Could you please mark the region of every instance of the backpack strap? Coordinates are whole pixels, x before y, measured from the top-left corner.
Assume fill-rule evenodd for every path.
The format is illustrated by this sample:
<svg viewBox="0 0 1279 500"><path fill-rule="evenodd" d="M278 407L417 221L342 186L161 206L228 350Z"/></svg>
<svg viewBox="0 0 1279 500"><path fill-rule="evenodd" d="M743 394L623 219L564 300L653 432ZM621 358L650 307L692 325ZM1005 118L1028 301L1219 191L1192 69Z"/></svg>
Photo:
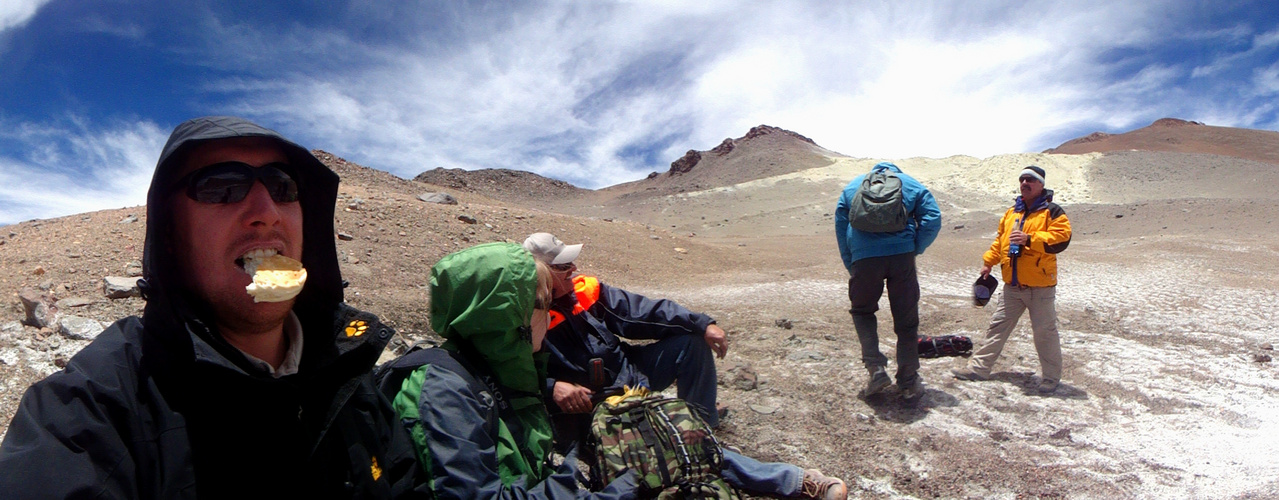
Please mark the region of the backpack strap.
<svg viewBox="0 0 1279 500"><path fill-rule="evenodd" d="M666 449L665 444L658 436L655 429L652 426L654 420L650 417L648 418L640 418L637 423L636 431L641 435L645 443L654 449L654 455L658 462L657 469L661 477L662 484L671 484L672 480L665 454ZM640 406L646 414L651 414L653 411L646 405Z"/></svg>
<svg viewBox="0 0 1279 500"><path fill-rule="evenodd" d="M414 345L407 353L396 359L383 365L376 370L374 376L380 390L389 399L393 399L409 375L423 365L434 365L455 373L462 378L473 393L488 392L493 395L498 416L514 436L524 436L523 425L515 414L514 409L497 383L486 371L481 371L462 354L440 347L423 348L419 345Z"/></svg>

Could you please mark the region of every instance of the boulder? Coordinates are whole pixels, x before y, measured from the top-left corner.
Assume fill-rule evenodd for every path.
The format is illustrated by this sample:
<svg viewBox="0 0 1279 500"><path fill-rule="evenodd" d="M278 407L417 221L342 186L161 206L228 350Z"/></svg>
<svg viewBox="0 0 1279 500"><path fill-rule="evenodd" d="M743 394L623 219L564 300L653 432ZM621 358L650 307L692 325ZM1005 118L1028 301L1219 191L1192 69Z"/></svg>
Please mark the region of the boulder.
<svg viewBox="0 0 1279 500"><path fill-rule="evenodd" d="M45 301L44 295L38 290L30 288L24 288L19 295L25 314L24 324L40 328L48 326L53 322L53 315Z"/></svg>
<svg viewBox="0 0 1279 500"><path fill-rule="evenodd" d="M741 365L728 370L730 377L729 384L743 391L749 391L758 388L758 375L750 365Z"/></svg>
<svg viewBox="0 0 1279 500"><path fill-rule="evenodd" d="M105 329L103 325L97 321L92 319L69 315L61 318L58 322L58 332L65 337L77 340L92 340Z"/></svg>
<svg viewBox="0 0 1279 500"><path fill-rule="evenodd" d="M418 194L418 199L424 202L431 203L451 205L456 205L458 202L454 197L446 193L434 192L430 192L426 193Z"/></svg>
<svg viewBox="0 0 1279 500"><path fill-rule="evenodd" d="M63 310L78 307L83 307L96 303L95 299L88 297L69 297L57 301L55 304L58 310Z"/></svg>
<svg viewBox="0 0 1279 500"><path fill-rule="evenodd" d="M103 278L103 289L104 295L108 298L114 299L132 297L139 297L141 293L137 283L139 279L138 277L125 277L109 276Z"/></svg>

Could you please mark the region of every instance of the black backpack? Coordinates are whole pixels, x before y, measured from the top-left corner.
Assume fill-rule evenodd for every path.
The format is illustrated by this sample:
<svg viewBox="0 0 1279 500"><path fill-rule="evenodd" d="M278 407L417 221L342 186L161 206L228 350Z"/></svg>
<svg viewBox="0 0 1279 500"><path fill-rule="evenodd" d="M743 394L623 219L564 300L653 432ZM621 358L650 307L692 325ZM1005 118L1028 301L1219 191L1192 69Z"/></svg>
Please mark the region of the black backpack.
<svg viewBox="0 0 1279 500"><path fill-rule="evenodd" d="M853 228L862 231L876 233L897 232L907 228L908 215L902 196L902 180L888 168L876 168L867 173L848 207L848 218Z"/></svg>
<svg viewBox="0 0 1279 500"><path fill-rule="evenodd" d="M942 336L919 336L918 341L918 354L920 358L930 358L971 355L973 348L973 343L969 337L960 335L944 335Z"/></svg>

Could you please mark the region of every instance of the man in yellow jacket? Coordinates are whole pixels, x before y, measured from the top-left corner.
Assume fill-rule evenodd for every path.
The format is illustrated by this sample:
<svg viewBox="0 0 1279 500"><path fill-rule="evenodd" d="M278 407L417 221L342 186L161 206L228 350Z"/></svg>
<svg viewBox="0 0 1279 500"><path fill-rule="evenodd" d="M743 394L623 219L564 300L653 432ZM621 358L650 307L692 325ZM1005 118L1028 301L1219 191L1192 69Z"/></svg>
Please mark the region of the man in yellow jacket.
<svg viewBox="0 0 1279 500"><path fill-rule="evenodd" d="M1042 378L1037 389L1044 394L1056 391L1061 375L1062 361L1055 309L1055 289L1057 281L1056 255L1066 249L1071 239L1071 225L1063 209L1053 202L1053 191L1045 188L1045 170L1036 166L1028 166L1019 174L1020 196L1000 220L996 239L983 256L982 276L988 275L995 264L1000 264L1004 283L1004 290L983 342L970 358L967 366L951 373L960 380L986 380L1023 311L1029 311L1036 350L1041 364Z"/></svg>

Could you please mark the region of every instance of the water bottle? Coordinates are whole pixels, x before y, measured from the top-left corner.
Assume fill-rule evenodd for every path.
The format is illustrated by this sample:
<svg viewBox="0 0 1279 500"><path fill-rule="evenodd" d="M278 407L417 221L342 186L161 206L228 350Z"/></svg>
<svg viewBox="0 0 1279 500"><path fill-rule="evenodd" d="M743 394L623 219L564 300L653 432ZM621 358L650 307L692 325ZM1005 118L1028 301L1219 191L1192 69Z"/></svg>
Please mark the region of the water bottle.
<svg viewBox="0 0 1279 500"><path fill-rule="evenodd" d="M1021 256L1022 252L1021 244L1013 243L1010 239L1010 244L1008 252L1009 257L1013 258L1017 258ZM1021 220L1017 219L1015 223L1018 227L1019 231L1021 227Z"/></svg>

